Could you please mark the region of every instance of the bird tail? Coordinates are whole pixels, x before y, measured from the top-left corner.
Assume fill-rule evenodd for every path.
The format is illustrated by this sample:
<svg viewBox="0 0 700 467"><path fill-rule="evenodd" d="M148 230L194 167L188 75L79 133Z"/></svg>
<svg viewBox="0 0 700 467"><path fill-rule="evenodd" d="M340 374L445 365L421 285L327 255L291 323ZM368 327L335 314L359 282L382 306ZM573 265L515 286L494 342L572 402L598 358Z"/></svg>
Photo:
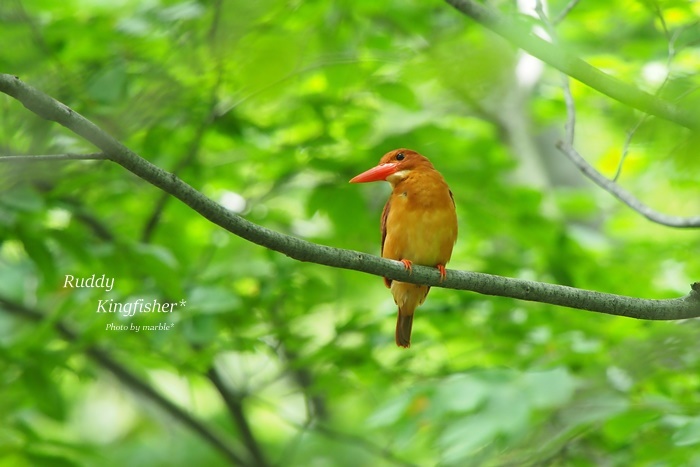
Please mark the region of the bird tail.
<svg viewBox="0 0 700 467"><path fill-rule="evenodd" d="M410 347L410 340L414 313L416 308L423 303L430 289L429 286L418 285L393 281L391 287L392 294L398 306L398 313L396 331L396 344L400 347L406 348Z"/></svg>
<svg viewBox="0 0 700 467"><path fill-rule="evenodd" d="M396 332L395 337L397 346L401 347L406 348L410 347L410 340L412 328L413 318L413 314L402 314L400 308L397 319Z"/></svg>

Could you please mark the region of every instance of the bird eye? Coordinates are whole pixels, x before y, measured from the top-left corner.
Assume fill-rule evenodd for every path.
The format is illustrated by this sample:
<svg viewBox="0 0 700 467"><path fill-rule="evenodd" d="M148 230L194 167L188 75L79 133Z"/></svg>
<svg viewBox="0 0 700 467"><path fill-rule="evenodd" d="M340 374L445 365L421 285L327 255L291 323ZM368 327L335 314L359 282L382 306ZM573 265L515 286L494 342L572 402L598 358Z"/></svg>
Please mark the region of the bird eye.
<svg viewBox="0 0 700 467"><path fill-rule="evenodd" d="M401 152L396 155L396 160L400 161L404 160L405 156L404 153Z"/></svg>

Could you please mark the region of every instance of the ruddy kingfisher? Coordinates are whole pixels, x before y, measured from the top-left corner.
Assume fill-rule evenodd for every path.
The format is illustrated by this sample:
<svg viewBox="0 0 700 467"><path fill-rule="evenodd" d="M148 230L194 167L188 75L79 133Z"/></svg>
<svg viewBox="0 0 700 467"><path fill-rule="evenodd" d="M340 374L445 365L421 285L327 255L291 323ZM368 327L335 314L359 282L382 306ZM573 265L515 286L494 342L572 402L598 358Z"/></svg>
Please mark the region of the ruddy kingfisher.
<svg viewBox="0 0 700 467"><path fill-rule="evenodd" d="M401 261L410 272L413 264L437 267L443 280L446 276L445 266L450 259L457 236L458 226L453 195L443 177L426 157L412 150L401 148L389 152L382 157L377 166L362 173L351 179L349 183L360 183L378 181L388 181L392 187L392 192L384 207L381 218L381 257ZM396 330L396 344L401 347L409 348L414 311L424 301L431 287L396 281L384 278L385 285L389 288L398 307L398 316Z"/></svg>

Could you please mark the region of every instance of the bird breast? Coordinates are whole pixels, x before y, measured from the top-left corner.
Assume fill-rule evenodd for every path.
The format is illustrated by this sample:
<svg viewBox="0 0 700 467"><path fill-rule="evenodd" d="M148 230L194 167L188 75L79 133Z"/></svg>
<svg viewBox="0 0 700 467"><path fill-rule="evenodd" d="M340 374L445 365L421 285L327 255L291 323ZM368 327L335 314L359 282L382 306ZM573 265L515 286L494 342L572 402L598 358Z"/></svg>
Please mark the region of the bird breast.
<svg viewBox="0 0 700 467"><path fill-rule="evenodd" d="M395 185L386 224L387 232L384 257L398 260L407 259L417 264L432 266L439 264L446 264L450 258L457 234L457 221L453 202L446 184L441 180L420 190L412 190L410 186Z"/></svg>

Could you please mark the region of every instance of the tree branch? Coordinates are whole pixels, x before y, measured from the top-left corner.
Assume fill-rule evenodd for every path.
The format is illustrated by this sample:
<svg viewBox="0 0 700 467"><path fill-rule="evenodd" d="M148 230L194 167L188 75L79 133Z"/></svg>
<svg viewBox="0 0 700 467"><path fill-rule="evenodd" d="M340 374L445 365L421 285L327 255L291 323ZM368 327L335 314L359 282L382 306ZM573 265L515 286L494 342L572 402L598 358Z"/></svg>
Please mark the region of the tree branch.
<svg viewBox="0 0 700 467"><path fill-rule="evenodd" d="M526 25L513 19L501 16L490 9L472 0L445 0L453 7L507 40L517 47L538 58L551 66L610 97L633 108L695 130L700 129L700 120L696 113L680 108L669 102L625 83L592 66L575 55L565 50L561 45L556 46L532 34Z"/></svg>
<svg viewBox="0 0 700 467"><path fill-rule="evenodd" d="M252 431L244 412L243 403L243 397L232 390L225 384L216 368L213 364L207 372L207 376L222 397L226 405L234 423L238 430L244 444L253 460L253 464L257 467L265 467L270 465L266 459L260 446Z"/></svg>
<svg viewBox="0 0 700 467"><path fill-rule="evenodd" d="M635 134L639 129L646 121L649 117L649 115L645 115L640 118L632 129L628 131L625 140L619 162L615 174L612 179L613 182L617 182L621 175L623 167L627 157L632 140Z"/></svg>
<svg viewBox="0 0 700 467"><path fill-rule="evenodd" d="M41 117L57 122L96 145L112 160L146 181L169 193L215 224L242 238L295 259L334 267L359 271L400 281L461 290L468 290L488 295L501 296L556 305L614 315L653 320L670 320L700 317L700 283L696 283L688 295L677 299L650 300L585 290L564 286L466 271L450 270L443 282L437 269L415 265L411 272L406 270L402 263L351 250L340 249L316 244L291 236L282 234L250 222L219 205L178 178L142 158L85 118L63 104L24 83L15 76L0 74L0 90L22 102L24 106Z"/></svg>
<svg viewBox="0 0 700 467"><path fill-rule="evenodd" d="M552 22L556 25L557 24L564 20L572 10L576 7L580 0L570 0L568 4L565 7L557 16Z"/></svg>
<svg viewBox="0 0 700 467"><path fill-rule="evenodd" d="M192 430L213 446L231 462L237 465L249 465L242 456L227 442L201 422L166 398L130 370L114 359L105 351L94 346L87 346L84 351L88 357L104 369L112 373L120 382L133 391L140 394L154 403L175 419ZM46 319L44 313L26 307L0 296L0 305L8 312L21 318L40 323ZM63 338L70 342L83 342L83 338L61 321L56 321L53 326Z"/></svg>
<svg viewBox="0 0 700 467"><path fill-rule="evenodd" d="M655 11L663 27L664 33L668 42L668 56L666 62L666 74L662 83L656 90L654 95L658 96L670 81L671 77L671 67L676 55L677 51L675 44L676 41L685 28L678 28L673 35L669 33L664 16L657 2L654 2ZM641 117L632 129L627 132L622 152L615 175L612 180L616 182L621 175L623 167L627 157L632 140L635 134L645 122L649 119L650 115L646 114Z"/></svg>
<svg viewBox="0 0 700 467"><path fill-rule="evenodd" d="M700 226L700 216L690 217L671 216L655 211L616 183L622 167L632 135L648 116L647 114L642 118L632 132L628 134L622 158L618 166L617 172L613 180L607 179L583 158L574 148L574 142L576 115L575 103L569 83L569 77L562 72L562 85L567 114L565 129L566 136L564 141L557 143L557 147L566 155L583 174L634 210L654 222L671 227L686 228L692 228ZM553 41L557 42L556 31L546 15L540 0L538 0L536 10L541 20L545 26Z"/></svg>
<svg viewBox="0 0 700 467"><path fill-rule="evenodd" d="M277 334L277 341L275 348L287 367L287 371L303 393L306 402L307 414L307 418L310 422L314 420L321 422L325 421L328 417L325 400L321 395L316 394L312 391L313 381L313 374L305 367L297 363L299 358L296 351L290 349L287 341L289 336L288 329L281 317L285 314L282 308L285 301L284 292L281 292L274 302L269 308L270 319ZM282 280L286 280L283 276Z"/></svg>
<svg viewBox="0 0 700 467"><path fill-rule="evenodd" d="M632 194L611 180L605 177L586 161L572 146L565 142L559 142L556 146L560 150L570 159L583 174L599 186L617 198L625 204L651 221L670 227L681 228L695 228L700 227L700 216L685 217L668 215L657 211L642 202Z"/></svg>
<svg viewBox="0 0 700 467"><path fill-rule="evenodd" d="M57 198L57 201L68 205L71 209L71 211L75 217L89 228L96 237L103 241L110 242L114 242L115 236L106 224L100 219L91 213L83 204L81 199L67 196Z"/></svg>

